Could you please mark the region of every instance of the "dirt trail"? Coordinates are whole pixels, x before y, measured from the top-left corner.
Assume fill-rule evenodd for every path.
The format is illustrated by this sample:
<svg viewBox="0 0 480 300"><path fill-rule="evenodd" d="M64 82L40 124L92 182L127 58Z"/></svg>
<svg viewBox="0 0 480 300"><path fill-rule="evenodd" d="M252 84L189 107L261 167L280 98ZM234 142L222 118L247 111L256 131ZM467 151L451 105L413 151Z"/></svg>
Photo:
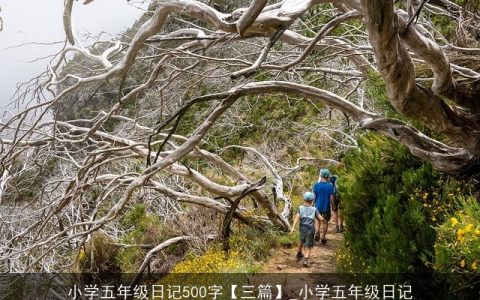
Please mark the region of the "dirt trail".
<svg viewBox="0 0 480 300"><path fill-rule="evenodd" d="M310 256L308 267L302 267L301 263L296 258L297 246L286 248L278 248L267 261L262 269L262 273L269 274L277 280L283 280L282 295L282 299L316 299L313 292L307 297L304 296L306 292L302 292L307 286L311 287L321 285L325 285L332 286L342 284L343 280L336 272L336 261L335 254L337 250L343 242L343 233L335 233L335 224L330 222L327 234L327 241L326 245L322 245L318 242L315 243Z"/></svg>
<svg viewBox="0 0 480 300"><path fill-rule="evenodd" d="M264 265L262 272L265 273L336 273L336 260L335 255L337 248L343 243L343 233L335 233L335 224L330 221L327 236L327 241L326 245L322 245L318 242L315 243L310 255L308 268L302 267L301 262L297 261L296 256L297 250L297 246L289 248L279 248L274 252L272 256Z"/></svg>

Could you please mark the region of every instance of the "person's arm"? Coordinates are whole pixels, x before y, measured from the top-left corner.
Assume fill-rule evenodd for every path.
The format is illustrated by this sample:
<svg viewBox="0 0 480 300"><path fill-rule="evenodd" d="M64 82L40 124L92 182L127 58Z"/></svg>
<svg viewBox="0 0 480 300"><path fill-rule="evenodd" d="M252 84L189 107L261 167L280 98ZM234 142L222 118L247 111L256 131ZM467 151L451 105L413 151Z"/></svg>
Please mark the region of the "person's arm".
<svg viewBox="0 0 480 300"><path fill-rule="evenodd" d="M321 215L317 209L316 210L315 214L316 218L315 219L321 222L326 222L325 220Z"/></svg>
<svg viewBox="0 0 480 300"><path fill-rule="evenodd" d="M298 212L295 216L293 224L291 230L291 232L294 232L296 227L296 224L299 222L300 216Z"/></svg>
<svg viewBox="0 0 480 300"><path fill-rule="evenodd" d="M315 233L319 232L320 224L319 218L316 217L314 220L314 223Z"/></svg>

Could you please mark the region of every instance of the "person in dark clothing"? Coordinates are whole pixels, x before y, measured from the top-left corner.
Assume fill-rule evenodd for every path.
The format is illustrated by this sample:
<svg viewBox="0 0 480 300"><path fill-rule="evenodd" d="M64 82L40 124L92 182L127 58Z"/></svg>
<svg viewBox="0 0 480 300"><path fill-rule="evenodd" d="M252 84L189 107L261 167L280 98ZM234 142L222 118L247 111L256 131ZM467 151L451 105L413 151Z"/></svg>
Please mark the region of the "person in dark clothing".
<svg viewBox="0 0 480 300"><path fill-rule="evenodd" d="M328 227L328 223L331 217L332 203L333 205L335 200L334 195L334 188L333 184L329 181L330 173L329 169L320 169L320 181L315 184L312 189L315 196L315 206L324 220L321 232L321 240L320 237L320 231L317 232L315 236L315 240L320 240L323 245L327 242L326 235Z"/></svg>
<svg viewBox="0 0 480 300"><path fill-rule="evenodd" d="M336 175L331 175L330 177L330 181L332 184L334 188L334 196L335 200L332 206L333 216L335 224L335 231L336 233L340 233L344 231L343 220L343 218L340 211L340 194L338 190L338 186L337 184L338 180L338 176Z"/></svg>

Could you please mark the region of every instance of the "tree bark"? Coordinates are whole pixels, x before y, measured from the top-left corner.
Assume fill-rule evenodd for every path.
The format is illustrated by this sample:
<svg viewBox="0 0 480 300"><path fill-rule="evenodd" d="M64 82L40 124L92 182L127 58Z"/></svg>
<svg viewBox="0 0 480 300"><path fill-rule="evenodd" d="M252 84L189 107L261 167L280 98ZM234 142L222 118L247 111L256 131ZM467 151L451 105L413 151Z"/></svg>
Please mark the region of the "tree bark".
<svg viewBox="0 0 480 300"><path fill-rule="evenodd" d="M450 106L442 99L426 89L416 85L414 68L409 54L405 46L400 40L398 15L394 13L393 0L361 0L362 4L369 38L373 48L379 71L386 83L389 100L398 112L407 117L422 121L430 128L447 136L454 141L466 148L472 156L478 152L479 143L478 134L479 125L477 120L472 116L457 108ZM446 89L445 83L448 79L448 70L437 70L437 80L435 88L440 92ZM436 60L432 56L431 60ZM437 52L432 51L433 55Z"/></svg>

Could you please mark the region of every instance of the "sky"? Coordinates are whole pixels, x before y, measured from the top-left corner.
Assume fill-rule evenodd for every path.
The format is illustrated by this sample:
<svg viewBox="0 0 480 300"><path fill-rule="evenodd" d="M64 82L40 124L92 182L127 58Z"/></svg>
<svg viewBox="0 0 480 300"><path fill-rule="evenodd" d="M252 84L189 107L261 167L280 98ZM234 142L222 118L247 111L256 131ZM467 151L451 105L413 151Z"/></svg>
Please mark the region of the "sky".
<svg viewBox="0 0 480 300"><path fill-rule="evenodd" d="M8 105L15 91L17 83L24 82L46 70L49 59L43 59L31 62L36 59L54 54L62 47L62 43L50 45L38 44L63 41L65 37L62 18L64 0L0 0L0 16L3 21L3 29L0 33L0 113L10 109ZM87 33L97 34L103 31L115 34L121 33L132 25L140 16L150 1L138 0L96 0L86 5L83 5L84 0L74 1L73 13L74 27L80 37ZM32 42L38 43L17 46L23 44Z"/></svg>

